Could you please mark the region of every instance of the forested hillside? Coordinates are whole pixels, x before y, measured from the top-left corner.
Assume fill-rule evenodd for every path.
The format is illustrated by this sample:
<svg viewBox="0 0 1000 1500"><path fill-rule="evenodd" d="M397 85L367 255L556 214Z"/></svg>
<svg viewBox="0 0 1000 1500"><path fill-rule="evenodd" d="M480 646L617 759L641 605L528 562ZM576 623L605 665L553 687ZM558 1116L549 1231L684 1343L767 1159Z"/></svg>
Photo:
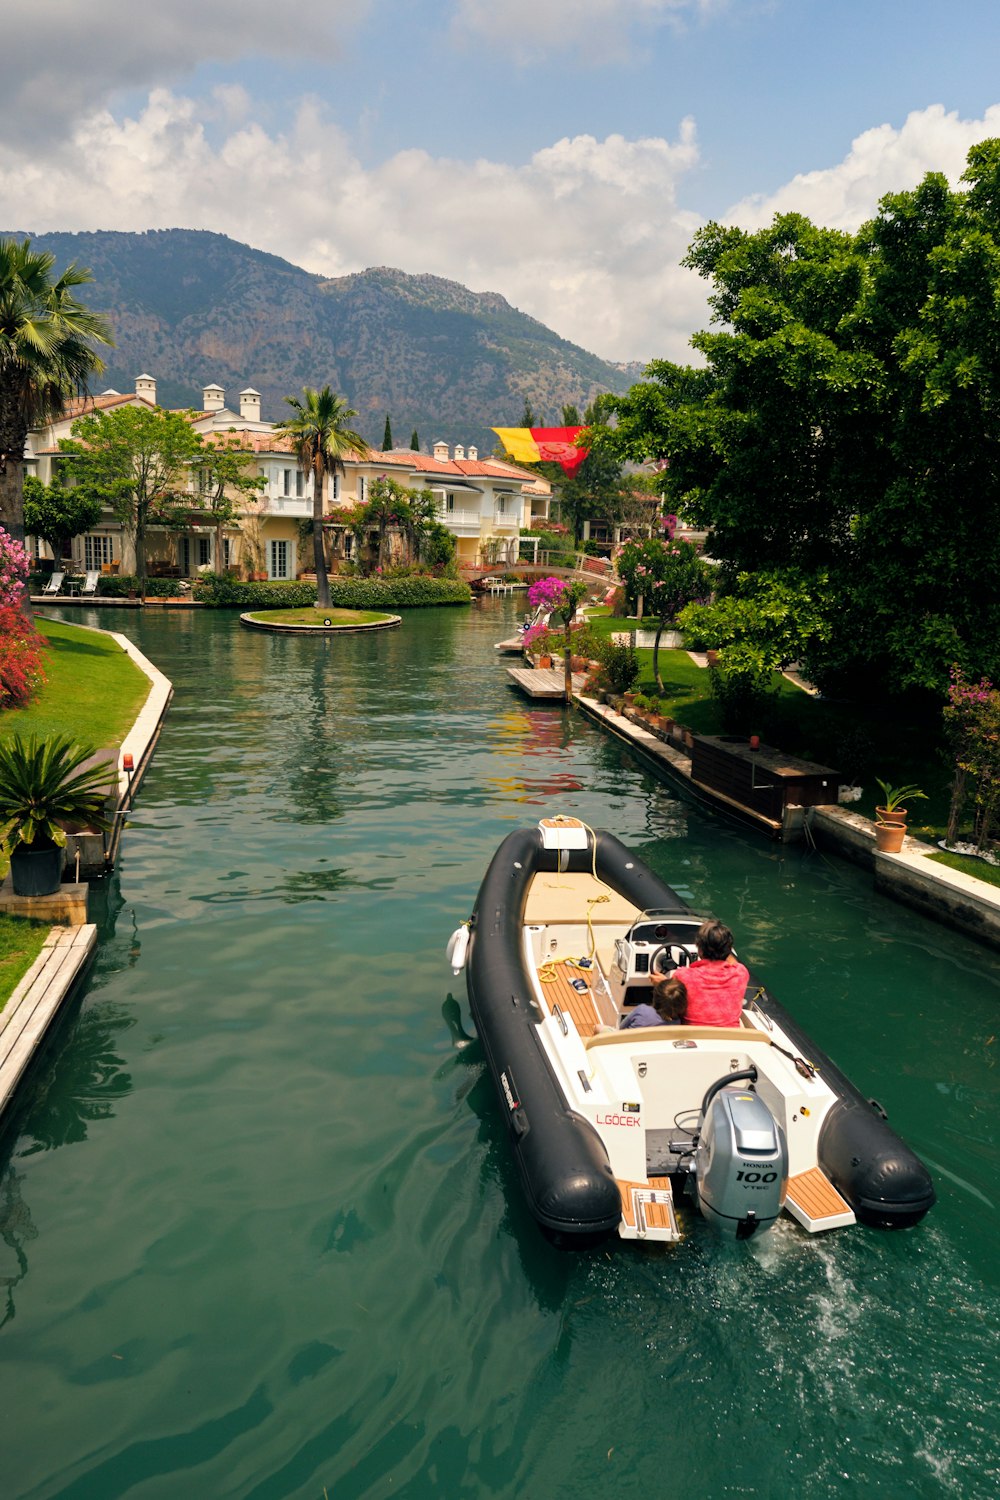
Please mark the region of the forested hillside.
<svg viewBox="0 0 1000 1500"><path fill-rule="evenodd" d="M102 232L33 235L34 247L53 251L59 269L72 260L91 269L96 283L84 293L89 306L110 318L116 342L100 385L130 390L137 374L148 371L158 381L158 400L168 405L200 404L201 388L212 381L221 384L232 407L240 389L251 385L263 394L262 415L276 420L284 414L284 396L329 382L360 413L359 428L369 440L380 443L388 410L396 443L406 444L415 428L425 449L437 438L493 448L492 425L518 425L528 398L539 424L560 422L560 405L572 402L582 408L601 390L625 390L642 368L608 363L565 340L494 293L475 293L455 282L380 267L333 280L316 276L278 258L208 231L168 230L142 233Z"/></svg>

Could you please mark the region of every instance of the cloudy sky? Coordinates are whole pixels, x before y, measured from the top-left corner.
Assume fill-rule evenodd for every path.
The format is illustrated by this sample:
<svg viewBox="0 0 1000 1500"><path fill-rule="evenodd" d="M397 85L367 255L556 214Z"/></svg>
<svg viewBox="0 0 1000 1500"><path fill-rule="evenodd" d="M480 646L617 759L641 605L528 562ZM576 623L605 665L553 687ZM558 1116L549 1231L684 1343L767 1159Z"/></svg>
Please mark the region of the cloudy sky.
<svg viewBox="0 0 1000 1500"><path fill-rule="evenodd" d="M880 196L940 169L957 181L970 144L1000 132L1000 7L995 0L306 0L286 9L260 0L87 0L5 0L0 73L0 227L22 231L184 227L214 229L329 276L382 264L454 278L477 291L494 290L582 346L611 359L687 358L689 335L706 322L703 284L679 265L694 228L714 217L757 226L780 210L797 209L826 224L853 228L872 213Z"/></svg>

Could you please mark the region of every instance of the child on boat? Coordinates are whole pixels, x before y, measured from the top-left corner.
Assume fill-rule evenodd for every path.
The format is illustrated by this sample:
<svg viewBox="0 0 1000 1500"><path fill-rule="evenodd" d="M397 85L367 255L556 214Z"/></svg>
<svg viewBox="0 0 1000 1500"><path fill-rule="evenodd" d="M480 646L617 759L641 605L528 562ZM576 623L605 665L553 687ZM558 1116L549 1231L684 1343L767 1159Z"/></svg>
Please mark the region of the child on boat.
<svg viewBox="0 0 1000 1500"><path fill-rule="evenodd" d="M688 994L684 982L674 976L659 981L652 989L653 1005L639 1003L620 1023L620 1029L664 1024L673 1025L685 1024Z"/></svg>

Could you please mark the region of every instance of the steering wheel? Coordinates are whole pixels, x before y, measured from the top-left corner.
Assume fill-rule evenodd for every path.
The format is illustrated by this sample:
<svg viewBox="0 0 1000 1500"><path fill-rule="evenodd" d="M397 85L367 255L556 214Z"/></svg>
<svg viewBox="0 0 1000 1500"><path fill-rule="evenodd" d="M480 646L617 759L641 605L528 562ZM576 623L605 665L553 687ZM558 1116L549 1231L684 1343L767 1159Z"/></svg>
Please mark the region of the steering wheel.
<svg viewBox="0 0 1000 1500"><path fill-rule="evenodd" d="M650 958L649 971L651 976L662 978L670 977L677 969L685 966L689 961L689 955L687 949L681 944L665 944L654 951Z"/></svg>

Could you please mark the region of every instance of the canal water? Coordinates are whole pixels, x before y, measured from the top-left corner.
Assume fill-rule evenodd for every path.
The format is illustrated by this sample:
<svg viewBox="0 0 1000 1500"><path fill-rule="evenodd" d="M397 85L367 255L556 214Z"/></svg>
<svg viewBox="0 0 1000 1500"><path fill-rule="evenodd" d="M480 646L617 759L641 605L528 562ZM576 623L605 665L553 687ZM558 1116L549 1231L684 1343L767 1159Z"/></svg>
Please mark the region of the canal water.
<svg viewBox="0 0 1000 1500"><path fill-rule="evenodd" d="M101 946L88 983L33 1069L0 1146L0 1490L5 1500L218 1500L520 1499L616 1495L990 1497L998 1493L1000 958L874 894L869 876L821 853L779 848L683 801L582 718L515 697L491 648L518 616L512 601L467 609L411 613L395 633L312 641L244 632L231 614L144 612L108 616L171 676L177 693L103 903ZM559 810L616 831L698 907L719 913L780 998L932 1166L941 1201L920 1228L893 1235L859 1228L810 1239L788 1220L760 1243L722 1246L698 1220L678 1247L623 1246L572 1255L550 1249L525 1212L463 991L443 960L448 934L468 914L488 858L508 830Z"/></svg>

